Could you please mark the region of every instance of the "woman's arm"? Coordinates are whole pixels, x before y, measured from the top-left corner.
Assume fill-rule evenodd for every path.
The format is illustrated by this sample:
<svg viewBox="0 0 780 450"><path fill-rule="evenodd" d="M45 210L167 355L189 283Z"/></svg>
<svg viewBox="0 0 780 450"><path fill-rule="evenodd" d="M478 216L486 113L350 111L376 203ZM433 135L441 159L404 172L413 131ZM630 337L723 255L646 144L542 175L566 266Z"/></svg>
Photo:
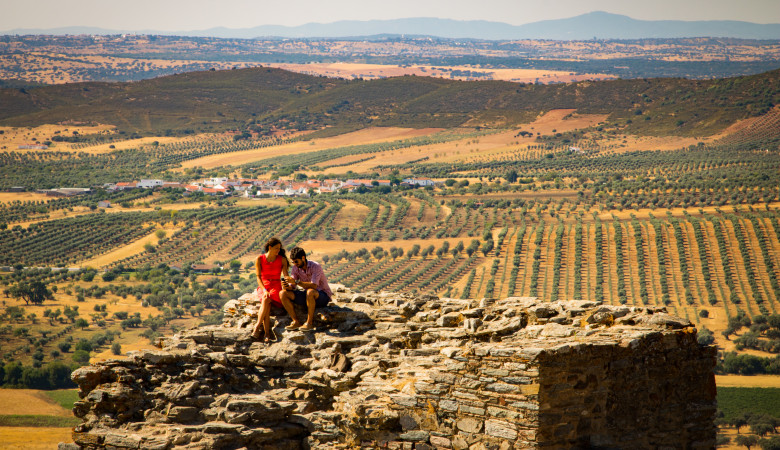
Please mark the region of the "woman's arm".
<svg viewBox="0 0 780 450"><path fill-rule="evenodd" d="M262 256L258 256L255 261L256 276L257 278L258 286L264 288L262 281L261 272L261 264L260 257Z"/></svg>

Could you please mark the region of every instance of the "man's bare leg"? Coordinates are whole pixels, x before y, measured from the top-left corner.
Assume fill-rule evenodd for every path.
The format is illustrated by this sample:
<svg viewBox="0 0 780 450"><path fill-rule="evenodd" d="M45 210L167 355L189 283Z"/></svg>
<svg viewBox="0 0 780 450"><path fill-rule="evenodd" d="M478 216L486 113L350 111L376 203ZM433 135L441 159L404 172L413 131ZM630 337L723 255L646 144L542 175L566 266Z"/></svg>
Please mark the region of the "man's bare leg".
<svg viewBox="0 0 780 450"><path fill-rule="evenodd" d="M294 293L290 291L285 291L280 294L280 299L284 308L292 319L292 324L286 328L289 329L296 329L302 325L300 321L297 318L292 301L294 297Z"/></svg>
<svg viewBox="0 0 780 450"><path fill-rule="evenodd" d="M307 304L308 313L306 322L303 326L306 328L314 328L314 321L316 302L319 296L318 290L314 289L308 289L306 294L307 294L306 300Z"/></svg>

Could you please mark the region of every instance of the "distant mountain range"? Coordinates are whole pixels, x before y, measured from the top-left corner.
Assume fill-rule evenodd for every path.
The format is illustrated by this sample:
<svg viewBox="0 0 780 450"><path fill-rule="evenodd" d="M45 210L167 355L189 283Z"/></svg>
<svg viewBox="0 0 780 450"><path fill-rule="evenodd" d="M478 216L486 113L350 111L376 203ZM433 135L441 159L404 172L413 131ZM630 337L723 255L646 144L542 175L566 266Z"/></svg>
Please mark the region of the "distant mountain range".
<svg viewBox="0 0 780 450"><path fill-rule="evenodd" d="M291 38L348 38L395 35L496 40L532 39L572 40L707 37L714 37L775 40L780 38L780 24L761 24L739 21L693 21L663 20L657 21L637 20L626 16L597 11L565 19L541 21L517 26L505 23L475 20L467 21L433 18L411 18L390 20L344 21L329 23L311 23L293 27L274 25L265 25L251 28L233 29L222 27L200 30L165 31L151 30L110 30L92 27L67 27L47 29L16 29L2 32L6 34L95 34L100 35L123 34L136 34L198 36L224 38L250 38L268 37Z"/></svg>

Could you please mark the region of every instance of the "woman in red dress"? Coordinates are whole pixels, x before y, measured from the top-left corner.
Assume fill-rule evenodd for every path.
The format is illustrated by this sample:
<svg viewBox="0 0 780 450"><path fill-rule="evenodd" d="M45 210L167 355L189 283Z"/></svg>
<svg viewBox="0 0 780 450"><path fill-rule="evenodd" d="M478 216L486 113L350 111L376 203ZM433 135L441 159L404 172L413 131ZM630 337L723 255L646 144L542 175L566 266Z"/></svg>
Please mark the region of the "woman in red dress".
<svg viewBox="0 0 780 450"><path fill-rule="evenodd" d="M257 322L253 330L252 336L257 339L261 338L260 331L262 326L264 333L264 342L269 343L276 340L270 321L270 311L272 303L285 308L280 299L280 294L283 288L281 280L282 273L288 278L289 261L280 239L273 237L264 246L265 253L258 256L255 263L258 284L257 293L262 302Z"/></svg>

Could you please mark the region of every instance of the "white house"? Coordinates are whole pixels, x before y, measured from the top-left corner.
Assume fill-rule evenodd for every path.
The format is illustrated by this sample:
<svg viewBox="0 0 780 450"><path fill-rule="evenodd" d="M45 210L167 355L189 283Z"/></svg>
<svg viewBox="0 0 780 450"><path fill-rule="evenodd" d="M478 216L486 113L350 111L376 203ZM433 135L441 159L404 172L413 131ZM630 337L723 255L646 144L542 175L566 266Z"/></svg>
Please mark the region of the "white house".
<svg viewBox="0 0 780 450"><path fill-rule="evenodd" d="M434 181L430 179L422 178L408 178L403 180L403 182L409 184L409 185L424 186L434 186Z"/></svg>
<svg viewBox="0 0 780 450"><path fill-rule="evenodd" d="M137 187L140 188L151 188L160 187L164 184L163 180L153 179L142 179L137 183Z"/></svg>

